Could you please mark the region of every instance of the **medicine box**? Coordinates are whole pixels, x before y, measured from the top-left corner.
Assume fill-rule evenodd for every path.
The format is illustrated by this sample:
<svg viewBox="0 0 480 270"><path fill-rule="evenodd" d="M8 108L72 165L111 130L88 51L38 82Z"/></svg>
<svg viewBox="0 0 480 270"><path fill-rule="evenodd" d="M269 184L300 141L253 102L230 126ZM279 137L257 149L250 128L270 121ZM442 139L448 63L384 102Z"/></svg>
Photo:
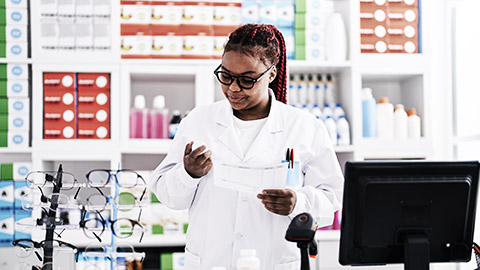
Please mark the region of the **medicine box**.
<svg viewBox="0 0 480 270"><path fill-rule="evenodd" d="M277 4L277 26L280 28L293 28L294 26L295 12L294 0L285 0L283 1L278 1Z"/></svg>
<svg viewBox="0 0 480 270"><path fill-rule="evenodd" d="M111 40L111 26L110 21L106 18L102 17L100 18L96 17L94 23L93 27L94 29L94 33L93 38L94 36L93 44L94 50L100 51L103 50L110 50L112 41Z"/></svg>
<svg viewBox="0 0 480 270"><path fill-rule="evenodd" d="M55 19L42 17L40 21L40 40L41 48L45 50L52 50L57 49L58 37L58 27L57 20Z"/></svg>
<svg viewBox="0 0 480 270"><path fill-rule="evenodd" d="M27 115L4 114L0 114L0 131L16 131L14 130L21 131L28 131L29 129L29 116Z"/></svg>
<svg viewBox="0 0 480 270"><path fill-rule="evenodd" d="M27 64L18 64L10 63L6 64L1 62L0 67L0 79L27 79L27 81L29 77L28 66Z"/></svg>
<svg viewBox="0 0 480 270"><path fill-rule="evenodd" d="M13 209L9 209L11 210L0 210L0 246L12 246L13 237L14 233L14 224L15 224L14 220Z"/></svg>
<svg viewBox="0 0 480 270"><path fill-rule="evenodd" d="M59 18L58 21L58 26L57 24L58 30L57 45L59 49L66 50L74 50L75 48L75 22L73 18Z"/></svg>
<svg viewBox="0 0 480 270"><path fill-rule="evenodd" d="M28 42L27 26L28 25L0 25L0 41L11 42Z"/></svg>
<svg viewBox="0 0 480 270"><path fill-rule="evenodd" d="M177 253L162 253L160 258L161 264L161 270L175 270L184 269L185 255L185 253L175 252Z"/></svg>
<svg viewBox="0 0 480 270"><path fill-rule="evenodd" d="M197 1L187 0L183 2L183 6L182 25L199 25L208 26L213 25L214 21L213 20L214 14L213 3L209 1Z"/></svg>
<svg viewBox="0 0 480 270"><path fill-rule="evenodd" d="M234 26L235 28L242 23L241 10L241 1L216 1L212 4L214 5L213 26Z"/></svg>
<svg viewBox="0 0 480 270"><path fill-rule="evenodd" d="M271 24L276 25L278 20L277 13L277 5L276 1L266 0L260 2L260 23L265 24Z"/></svg>
<svg viewBox="0 0 480 270"><path fill-rule="evenodd" d="M34 193L32 193L36 190L27 187L25 179L25 177L22 181L18 180L14 182L14 207L15 211L19 210L23 210L22 206L22 202L23 200L23 204L28 204L32 205L34 201Z"/></svg>
<svg viewBox="0 0 480 270"><path fill-rule="evenodd" d="M15 148L19 147L22 148L29 147L30 136L29 135L29 131L20 130L18 131L14 130L10 130L7 135L7 139L8 141L6 146L9 147ZM4 147L2 142L0 146L0 147ZM5 135L0 135L1 138Z"/></svg>
<svg viewBox="0 0 480 270"><path fill-rule="evenodd" d="M253 23L259 23L260 21L260 7L256 0L246 0L242 2L241 12L242 20L243 25L244 24Z"/></svg>
<svg viewBox="0 0 480 270"><path fill-rule="evenodd" d="M181 1L156 1L154 0L149 2L152 8L152 13L151 24L156 25L174 25L179 26L182 22L183 10Z"/></svg>
<svg viewBox="0 0 480 270"><path fill-rule="evenodd" d="M137 35L121 35L121 50L122 58L149 58L152 51L152 36L148 35Z"/></svg>
<svg viewBox="0 0 480 270"><path fill-rule="evenodd" d="M285 42L286 46L286 51L287 59L294 59L295 41L294 29L292 28L278 28L284 37Z"/></svg>
<svg viewBox="0 0 480 270"><path fill-rule="evenodd" d="M184 27L184 33L183 45L182 58L195 59L207 59L212 58L214 45L214 40L213 31L212 27L197 26L195 27Z"/></svg>
<svg viewBox="0 0 480 270"><path fill-rule="evenodd" d="M60 17L71 17L75 16L75 0L57 0L57 15Z"/></svg>
<svg viewBox="0 0 480 270"><path fill-rule="evenodd" d="M97 17L108 17L111 15L110 6L110 0L95 0L94 2L93 11L93 15Z"/></svg>
<svg viewBox="0 0 480 270"><path fill-rule="evenodd" d="M5 25L12 25L16 24L23 25L28 25L28 13L26 8L8 7L0 7L0 24Z"/></svg>
<svg viewBox="0 0 480 270"><path fill-rule="evenodd" d="M93 20L90 18L80 18L78 16L74 26L75 28L75 46L77 50L93 50L94 35Z"/></svg>
<svg viewBox="0 0 480 270"><path fill-rule="evenodd" d="M31 234L31 228L29 228L25 226L20 226L14 225L14 233L13 238L14 240L19 239L31 239L32 235ZM15 224L20 221L24 219L31 219L32 217L32 212L23 210L21 209L15 209L14 212L14 220Z"/></svg>
<svg viewBox="0 0 480 270"><path fill-rule="evenodd" d="M149 1L135 1L134 4L131 4L132 1L120 1L121 5L120 24L144 24L148 25L151 21L152 10L152 6L149 5Z"/></svg>
<svg viewBox="0 0 480 270"><path fill-rule="evenodd" d="M5 0L0 2L0 7L6 7L23 8L27 8L28 4L27 3L28 0Z"/></svg>
<svg viewBox="0 0 480 270"><path fill-rule="evenodd" d="M152 39L153 44L151 52L151 58L181 58L183 50L183 36L179 35L178 30L162 32L160 31L154 33Z"/></svg>
<svg viewBox="0 0 480 270"><path fill-rule="evenodd" d="M81 17L91 17L93 14L93 10L94 0L83 0L79 1L76 1L75 4L75 12L77 19Z"/></svg>
<svg viewBox="0 0 480 270"><path fill-rule="evenodd" d="M0 180L0 212L6 209L13 209L14 205L14 192L13 179L12 181L13 176L10 175L9 180L5 180L4 178L8 178L3 175L2 173L2 180Z"/></svg>
<svg viewBox="0 0 480 270"><path fill-rule="evenodd" d="M0 79L0 97L28 97L29 87L29 81L24 79L18 80L14 80Z"/></svg>

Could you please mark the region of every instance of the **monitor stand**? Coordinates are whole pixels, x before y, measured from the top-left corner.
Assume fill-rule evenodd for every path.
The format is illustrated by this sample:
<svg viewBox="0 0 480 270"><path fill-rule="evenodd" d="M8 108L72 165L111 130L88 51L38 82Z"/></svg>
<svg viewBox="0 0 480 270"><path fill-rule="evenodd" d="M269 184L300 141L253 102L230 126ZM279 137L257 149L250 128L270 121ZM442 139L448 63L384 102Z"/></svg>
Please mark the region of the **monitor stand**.
<svg viewBox="0 0 480 270"><path fill-rule="evenodd" d="M430 254L429 245L429 241L426 235L418 234L408 234L404 236L404 270L429 270Z"/></svg>

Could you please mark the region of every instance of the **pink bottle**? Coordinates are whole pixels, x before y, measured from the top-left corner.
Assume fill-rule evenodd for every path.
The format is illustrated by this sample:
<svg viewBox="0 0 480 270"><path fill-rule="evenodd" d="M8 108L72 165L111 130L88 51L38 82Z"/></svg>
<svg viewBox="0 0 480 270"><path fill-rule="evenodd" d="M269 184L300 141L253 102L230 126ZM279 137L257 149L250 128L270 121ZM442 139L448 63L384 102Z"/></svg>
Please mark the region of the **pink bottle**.
<svg viewBox="0 0 480 270"><path fill-rule="evenodd" d="M148 111L145 107L145 97L142 95L136 95L134 102L134 106L131 110L130 115L130 138L148 138Z"/></svg>
<svg viewBox="0 0 480 270"><path fill-rule="evenodd" d="M165 108L165 98L162 94L154 97L153 104L153 108L150 114L150 121L149 138L169 139L169 112L167 108Z"/></svg>

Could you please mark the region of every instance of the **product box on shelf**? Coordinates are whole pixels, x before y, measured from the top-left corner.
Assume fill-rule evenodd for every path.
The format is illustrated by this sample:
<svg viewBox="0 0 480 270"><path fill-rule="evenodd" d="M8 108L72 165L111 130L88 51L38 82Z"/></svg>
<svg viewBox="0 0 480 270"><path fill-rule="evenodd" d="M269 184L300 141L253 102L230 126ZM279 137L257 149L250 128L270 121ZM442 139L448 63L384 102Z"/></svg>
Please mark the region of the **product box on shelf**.
<svg viewBox="0 0 480 270"><path fill-rule="evenodd" d="M57 45L59 49L64 50L74 50L75 48L75 26L76 24L74 18L63 18L59 17L58 22L57 29L58 27L58 32Z"/></svg>
<svg viewBox="0 0 480 270"><path fill-rule="evenodd" d="M142 24L146 25L150 24L152 15L152 7L148 1L120 1L121 6L120 23L123 24Z"/></svg>
<svg viewBox="0 0 480 270"><path fill-rule="evenodd" d="M41 18L40 23L40 27L41 31L40 36L40 40L41 48L45 50L52 50L57 49L58 32L57 23L56 19L52 18Z"/></svg>
<svg viewBox="0 0 480 270"><path fill-rule="evenodd" d="M1 209L0 212L0 246L12 246L12 244L14 233L14 220L13 209Z"/></svg>
<svg viewBox="0 0 480 270"><path fill-rule="evenodd" d="M103 51L110 50L111 48L111 22L109 18L105 17L95 17L93 28L94 33L93 48L94 50L99 51Z"/></svg>
<svg viewBox="0 0 480 270"><path fill-rule="evenodd" d="M76 134L76 107L75 102L76 98L75 87L75 73L43 73L44 99L44 139L74 139Z"/></svg>
<svg viewBox="0 0 480 270"><path fill-rule="evenodd" d="M7 80L14 79L24 79L28 80L29 78L28 69L28 65L26 64L19 64L9 63L7 64L4 63L0 64L0 80L3 79L9 79Z"/></svg>
<svg viewBox="0 0 480 270"><path fill-rule="evenodd" d="M27 8L28 6L27 0L5 0L1 2L0 3L0 7L6 7L23 8Z"/></svg>
<svg viewBox="0 0 480 270"><path fill-rule="evenodd" d="M93 6L95 1L93 0L83 0L81 1L75 1L75 14L78 20L79 17L92 17L93 15Z"/></svg>
<svg viewBox="0 0 480 270"><path fill-rule="evenodd" d="M12 177L11 176L8 180L3 179L7 177L3 177L0 181L0 209L13 209L14 205L14 189Z"/></svg>
<svg viewBox="0 0 480 270"><path fill-rule="evenodd" d="M180 28L174 26L170 27L156 26L152 26L152 35L153 43L151 53L151 58L170 58L174 59L177 58L181 58L183 50L183 37L180 32Z"/></svg>
<svg viewBox="0 0 480 270"><path fill-rule="evenodd" d="M78 139L106 139L110 138L110 74L104 73L80 73L77 75L78 95L78 106L77 110L78 128Z"/></svg>
<svg viewBox="0 0 480 270"><path fill-rule="evenodd" d="M19 239L31 239L32 235L31 234L31 229L24 226L19 226L15 225L17 222L23 219L28 219L32 217L32 212L30 211L26 211L22 209L15 209L14 212L14 233L13 238L14 240Z"/></svg>
<svg viewBox="0 0 480 270"><path fill-rule="evenodd" d="M214 11L213 18L213 22L214 28L221 26L226 26L230 28L234 27L234 28L242 23L241 6L242 5L240 1L224 1L218 0L220 1L214 1L213 4Z"/></svg>
<svg viewBox="0 0 480 270"><path fill-rule="evenodd" d="M0 7L0 22L4 22L1 24L12 25L28 25L28 13L27 8L11 7Z"/></svg>
<svg viewBox="0 0 480 270"><path fill-rule="evenodd" d="M15 211L22 210L23 210L23 208L22 203L25 207L25 204L30 204L30 206L33 202L34 198L33 192L35 192L35 190L31 189L30 188L26 186L26 182L24 178L23 180L15 180L14 183L14 207Z"/></svg>
<svg viewBox="0 0 480 270"><path fill-rule="evenodd" d="M0 147L13 147L11 148L22 147L20 148L28 147L29 145L30 138L29 131L22 130L16 131L18 130L15 130L11 131L0 131Z"/></svg>
<svg viewBox="0 0 480 270"><path fill-rule="evenodd" d="M389 36L389 53L418 53L418 10L416 6L399 3L391 2L389 4L388 14L389 22L387 31Z"/></svg>
<svg viewBox="0 0 480 270"><path fill-rule="evenodd" d="M260 21L260 7L256 0L244 0L246 1L242 1L241 13L242 17L242 22L243 24L252 23L259 23Z"/></svg>
<svg viewBox="0 0 480 270"><path fill-rule="evenodd" d="M183 45L182 58L193 59L207 59L211 58L213 54L214 42L213 30L211 26L196 26L192 27L183 27L183 34L184 38L183 41Z"/></svg>
<svg viewBox="0 0 480 270"><path fill-rule="evenodd" d="M29 116L27 115L21 115L7 114L9 115L4 114L0 114L0 131L28 131L29 129Z"/></svg>
<svg viewBox="0 0 480 270"><path fill-rule="evenodd" d="M184 269L185 257L185 253L181 252L175 252L173 253L162 253L160 256L161 268L159 269L164 270L177 270Z"/></svg>
<svg viewBox="0 0 480 270"><path fill-rule="evenodd" d="M109 0L96 0L94 1L93 10L93 16L97 17L109 17L111 13L111 9L110 4L111 6L111 1Z"/></svg>
<svg viewBox="0 0 480 270"><path fill-rule="evenodd" d="M277 22L276 26L278 27L285 28L293 28L294 26L295 12L295 8L294 1L292 0L284 0L286 1L281 1L277 2Z"/></svg>
<svg viewBox="0 0 480 270"><path fill-rule="evenodd" d="M272 0L263 0L265 1L260 1L260 23L265 24L269 24L276 25L277 23L278 18L277 13L277 2Z"/></svg>
<svg viewBox="0 0 480 270"><path fill-rule="evenodd" d="M75 46L77 50L92 50L94 37L93 20L90 18L84 18L78 17L77 16L75 26L74 24L75 29L74 34L75 32Z"/></svg>
<svg viewBox="0 0 480 270"><path fill-rule="evenodd" d="M209 26L213 25L214 21L214 14L213 3L210 1L201 1L183 0L183 6L182 25L190 26L205 25Z"/></svg>
<svg viewBox="0 0 480 270"><path fill-rule="evenodd" d="M152 0L150 3L152 9L151 24L154 25L162 25L179 26L182 22L183 9L182 2L178 0L174 1L167 1Z"/></svg>
<svg viewBox="0 0 480 270"><path fill-rule="evenodd" d="M294 28L278 28L278 29L282 34L284 37L285 42L286 46L286 51L287 59L294 59L295 43L295 39Z"/></svg>
<svg viewBox="0 0 480 270"><path fill-rule="evenodd" d="M0 79L0 97L28 97L29 91L29 81L24 79L14 80L16 79L7 80L9 79Z"/></svg>
<svg viewBox="0 0 480 270"><path fill-rule="evenodd" d="M138 34L132 35L122 35L121 40L121 48L122 58L150 58L152 51L152 36L147 34L148 35Z"/></svg>
<svg viewBox="0 0 480 270"><path fill-rule="evenodd" d="M76 15L75 10L76 4L75 6L75 1L56 1L57 3L57 15L60 17L72 17Z"/></svg>

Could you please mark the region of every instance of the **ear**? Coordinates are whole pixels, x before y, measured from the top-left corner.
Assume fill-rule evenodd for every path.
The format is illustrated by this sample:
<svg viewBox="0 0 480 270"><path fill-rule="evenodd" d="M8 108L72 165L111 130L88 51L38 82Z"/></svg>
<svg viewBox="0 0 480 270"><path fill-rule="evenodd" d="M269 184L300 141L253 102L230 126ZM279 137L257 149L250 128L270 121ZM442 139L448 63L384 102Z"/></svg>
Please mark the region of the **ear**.
<svg viewBox="0 0 480 270"><path fill-rule="evenodd" d="M276 78L277 74L277 69L275 65L270 72L269 77L269 83L270 83Z"/></svg>

